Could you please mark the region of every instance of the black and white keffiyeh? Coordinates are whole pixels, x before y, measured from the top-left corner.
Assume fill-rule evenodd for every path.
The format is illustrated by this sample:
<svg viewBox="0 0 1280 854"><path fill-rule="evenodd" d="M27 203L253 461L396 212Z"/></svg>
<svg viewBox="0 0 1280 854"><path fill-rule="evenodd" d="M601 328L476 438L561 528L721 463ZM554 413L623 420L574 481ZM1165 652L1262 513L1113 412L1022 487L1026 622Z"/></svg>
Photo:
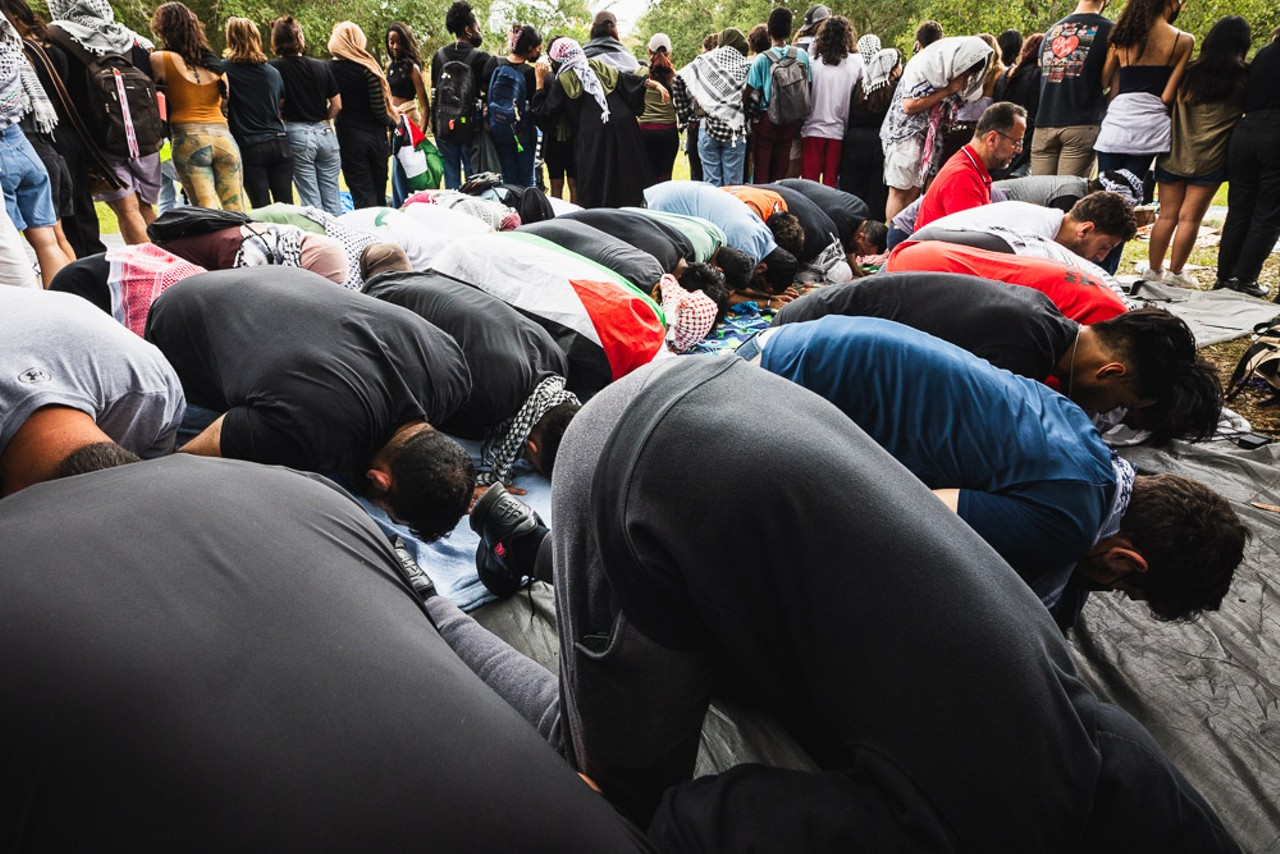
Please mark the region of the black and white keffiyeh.
<svg viewBox="0 0 1280 854"><path fill-rule="evenodd" d="M1093 544L1094 545L1109 537L1119 534L1121 523L1131 501L1136 472L1132 465L1112 451L1111 463L1116 482L1116 489L1106 518L1100 528Z"/></svg>
<svg viewBox="0 0 1280 854"><path fill-rule="evenodd" d="M743 54L734 47L720 47L712 51L700 55L677 73L698 105L708 116L715 117L730 127L736 136L745 134L746 117L743 106L743 95L750 66Z"/></svg>
<svg viewBox="0 0 1280 854"><path fill-rule="evenodd" d="M53 131L58 121L57 113L44 90L34 69L26 58L22 40L8 19L0 15L0 125L13 125L31 113L37 132L48 133Z"/></svg>
<svg viewBox="0 0 1280 854"><path fill-rule="evenodd" d="M515 464L519 459L532 429L545 414L562 403L578 403L576 396L565 388L565 377L551 375L542 380L514 417L495 428L486 440L481 452L482 464L486 469L478 476L478 482L483 486L498 482L509 484Z"/></svg>
<svg viewBox="0 0 1280 854"><path fill-rule="evenodd" d="M253 223L242 227L243 240L233 263L234 268L271 265L278 266L301 267L301 257L303 234L302 230L295 226L257 223Z"/></svg>
<svg viewBox="0 0 1280 854"><path fill-rule="evenodd" d="M154 48L154 43L116 21L108 0L48 0L47 6L55 24L88 52L96 55L113 54L128 54L135 43L150 51Z"/></svg>
<svg viewBox="0 0 1280 854"><path fill-rule="evenodd" d="M359 290L363 285L363 276L361 264L364 252L370 246L380 242L378 238L365 232L349 227L324 210L308 206L299 208L298 214L322 226L325 235L338 240L347 256L348 266L348 275L342 286L348 289Z"/></svg>

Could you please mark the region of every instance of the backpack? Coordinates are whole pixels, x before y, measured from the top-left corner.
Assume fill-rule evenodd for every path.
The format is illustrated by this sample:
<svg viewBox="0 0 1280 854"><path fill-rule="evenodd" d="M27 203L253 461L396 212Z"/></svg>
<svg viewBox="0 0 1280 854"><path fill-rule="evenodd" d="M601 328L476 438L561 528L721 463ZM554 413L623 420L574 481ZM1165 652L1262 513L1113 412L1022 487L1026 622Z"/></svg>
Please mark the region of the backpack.
<svg viewBox="0 0 1280 854"><path fill-rule="evenodd" d="M1254 341L1241 357L1226 387L1225 400L1230 401L1242 391L1250 379L1256 376L1271 386L1275 393L1280 394L1280 317L1271 321L1258 324L1254 329Z"/></svg>
<svg viewBox="0 0 1280 854"><path fill-rule="evenodd" d="M555 218L555 212L545 194L535 187L522 187L512 184L504 184L500 187L507 192L505 204L517 211L523 224L535 223Z"/></svg>
<svg viewBox="0 0 1280 854"><path fill-rule="evenodd" d="M438 55L443 64L436 88L436 125L438 137L450 141L465 141L470 139L479 126L479 100L476 83L470 66L463 62L455 60L445 60L442 47Z"/></svg>
<svg viewBox="0 0 1280 854"><path fill-rule="evenodd" d="M517 137L523 128L527 103L526 82L523 74L509 64L500 64L494 71L489 82L487 113L490 128L502 126L510 129L512 134Z"/></svg>
<svg viewBox="0 0 1280 854"><path fill-rule="evenodd" d="M165 140L154 83L147 75L133 65L128 56L121 54L94 55L87 51L54 24L48 27L49 36L85 66L89 114L83 117L85 125L93 132L95 142L103 152L121 158L135 159L158 152Z"/></svg>
<svg viewBox="0 0 1280 854"><path fill-rule="evenodd" d="M773 48L765 52L770 62L771 94L766 115L775 126L789 125L807 118L811 110L809 81L805 65L798 60L797 48L788 47L785 57L779 58Z"/></svg>

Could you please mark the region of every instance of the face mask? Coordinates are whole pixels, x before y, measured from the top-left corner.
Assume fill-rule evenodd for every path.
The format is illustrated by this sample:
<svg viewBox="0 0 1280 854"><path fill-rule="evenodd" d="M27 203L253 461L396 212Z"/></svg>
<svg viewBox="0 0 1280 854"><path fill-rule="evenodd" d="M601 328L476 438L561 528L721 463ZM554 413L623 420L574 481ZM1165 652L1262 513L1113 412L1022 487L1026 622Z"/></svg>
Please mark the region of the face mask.
<svg viewBox="0 0 1280 854"><path fill-rule="evenodd" d="M1168 22L1171 26L1176 21L1180 13L1183 4L1179 4L1178 7L1173 10L1168 19Z"/></svg>
<svg viewBox="0 0 1280 854"><path fill-rule="evenodd" d="M480 47L483 41L483 34L478 33L468 41L473 47L478 48Z"/></svg>

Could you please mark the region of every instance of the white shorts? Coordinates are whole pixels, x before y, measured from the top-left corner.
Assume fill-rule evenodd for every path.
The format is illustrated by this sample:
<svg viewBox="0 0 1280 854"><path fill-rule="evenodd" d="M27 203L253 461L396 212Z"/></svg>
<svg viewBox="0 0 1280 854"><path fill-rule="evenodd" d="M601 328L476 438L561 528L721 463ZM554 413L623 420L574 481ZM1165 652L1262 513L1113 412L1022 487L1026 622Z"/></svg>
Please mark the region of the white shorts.
<svg viewBox="0 0 1280 854"><path fill-rule="evenodd" d="M901 190L907 190L922 186L920 179L920 163L923 151L924 136L914 135L889 144L885 147L884 180L887 186Z"/></svg>

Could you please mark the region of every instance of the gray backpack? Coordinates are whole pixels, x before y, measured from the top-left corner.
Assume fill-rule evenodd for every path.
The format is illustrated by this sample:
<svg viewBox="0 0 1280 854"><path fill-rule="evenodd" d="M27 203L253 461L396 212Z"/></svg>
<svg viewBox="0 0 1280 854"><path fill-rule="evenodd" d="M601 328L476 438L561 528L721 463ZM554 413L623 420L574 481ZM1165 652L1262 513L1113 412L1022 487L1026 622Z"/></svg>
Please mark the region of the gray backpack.
<svg viewBox="0 0 1280 854"><path fill-rule="evenodd" d="M811 111L809 79L805 65L798 60L798 53L796 47L788 47L785 56L780 59L772 48L765 52L771 63L770 75L771 91L767 112L768 119L776 126L788 125L806 119Z"/></svg>

